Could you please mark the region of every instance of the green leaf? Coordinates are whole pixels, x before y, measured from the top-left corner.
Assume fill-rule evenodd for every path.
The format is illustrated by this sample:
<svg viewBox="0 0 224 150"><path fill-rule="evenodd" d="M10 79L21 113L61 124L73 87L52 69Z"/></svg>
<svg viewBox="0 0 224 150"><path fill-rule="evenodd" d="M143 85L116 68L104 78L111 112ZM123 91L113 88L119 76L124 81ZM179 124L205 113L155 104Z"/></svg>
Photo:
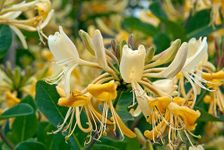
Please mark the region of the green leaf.
<svg viewBox="0 0 224 150"><path fill-rule="evenodd" d="M46 133L55 129L50 123L46 122L41 122L39 125L38 129L37 136L38 141L42 142L45 146L47 150L62 150L60 149L67 150L71 150L71 145L67 143L66 143L64 138L60 133L56 134L48 134Z"/></svg>
<svg viewBox="0 0 224 150"><path fill-rule="evenodd" d="M127 17L129 18L125 18L123 21L124 28L128 29L132 31L132 30L136 30L141 32L145 34L145 35L149 35L152 36L156 34L158 30L157 28L150 24L142 22L142 21L137 18L133 17Z"/></svg>
<svg viewBox="0 0 224 150"><path fill-rule="evenodd" d="M137 139L138 138L125 138L124 142L127 143L126 150L133 149L137 149L135 150L140 149L140 144Z"/></svg>
<svg viewBox="0 0 224 150"><path fill-rule="evenodd" d="M157 16L159 19L165 21L163 20L168 20L168 18L165 12L162 8L161 3L160 5L160 1L155 1L151 3L149 7L149 8L155 16Z"/></svg>
<svg viewBox="0 0 224 150"><path fill-rule="evenodd" d="M126 149L126 147L127 143L124 141L122 141L108 137L101 137L100 141L97 141L96 144L101 145L99 144L104 144L108 146L113 146L119 149Z"/></svg>
<svg viewBox="0 0 224 150"><path fill-rule="evenodd" d="M2 59L7 53L7 52L11 45L12 41L12 34L11 30L8 26L4 25L0 25L0 59Z"/></svg>
<svg viewBox="0 0 224 150"><path fill-rule="evenodd" d="M197 12L193 15L189 16L188 20L187 21L185 26L187 34L188 33L190 33L201 28L208 26L210 22L210 17L211 19L210 14L211 10L209 9L205 9Z"/></svg>
<svg viewBox="0 0 224 150"><path fill-rule="evenodd" d="M37 130L38 125L38 121L35 113L27 116L25 116L17 117L14 121L12 127L12 133L14 137L17 141L18 142L25 140L34 136ZM22 100L22 103L26 103L30 104L30 103L32 104L34 100L29 95Z"/></svg>
<svg viewBox="0 0 224 150"><path fill-rule="evenodd" d="M47 84L46 82L42 81L38 81L36 85L36 95L35 99L36 99L37 106L42 113L47 117L50 122L51 123L55 126L56 126L62 123L64 118L64 115L67 109L58 106L57 103L59 98L59 94L57 93L56 86L54 85Z"/></svg>
<svg viewBox="0 0 224 150"><path fill-rule="evenodd" d="M36 85L36 97L35 97L38 109L46 116L50 123L56 127L63 122L65 114L67 111L68 110L64 107L59 107L57 104L57 102L60 96L59 95L57 92L56 87L56 85L50 85L43 81L38 81ZM80 148L81 146L75 134L73 136L70 140L70 141L73 145L73 147ZM78 133L73 133L76 134Z"/></svg>
<svg viewBox="0 0 224 150"><path fill-rule="evenodd" d="M194 31L187 34L187 38L189 39L193 37L198 38L202 36L207 36L213 32L214 32L220 29L223 29L224 25L224 24L220 24L222 25L210 26L206 26L198 29Z"/></svg>
<svg viewBox="0 0 224 150"><path fill-rule="evenodd" d="M165 33L169 36L171 40L176 40L177 38L183 40L181 41L185 41L186 37L185 30L182 24L178 23L179 22L175 22L168 20L161 22L160 28L164 30L164 34Z"/></svg>
<svg viewBox="0 0 224 150"><path fill-rule="evenodd" d="M200 118L199 116L198 122L202 122L215 121L222 121L223 122L224 121L224 117L219 117L219 118L214 116L210 114L206 111L203 109L199 107L196 107L196 109L198 109L201 113Z"/></svg>
<svg viewBox="0 0 224 150"><path fill-rule="evenodd" d="M103 144L94 144L92 148L92 150L120 150L118 148L111 146Z"/></svg>
<svg viewBox="0 0 224 150"><path fill-rule="evenodd" d="M34 61L35 57L34 56L31 52L30 50L24 49L17 49L16 54L16 64L24 68L27 66L31 65Z"/></svg>
<svg viewBox="0 0 224 150"><path fill-rule="evenodd" d="M34 112L32 107L28 104L24 104L23 103L19 104L9 109L4 112L3 113L0 117L0 121L2 119L12 118L14 117L25 116L29 115L34 113L32 112Z"/></svg>
<svg viewBox="0 0 224 150"><path fill-rule="evenodd" d="M158 32L160 33L156 34L153 38L153 41L156 46L156 52L157 54L161 52L170 46L171 41L168 36L164 33Z"/></svg>
<svg viewBox="0 0 224 150"><path fill-rule="evenodd" d="M22 142L16 145L15 150L46 150L45 146L41 143L36 141L24 141L26 142Z"/></svg>
<svg viewBox="0 0 224 150"><path fill-rule="evenodd" d="M132 92L128 91L130 92L123 92L123 90L120 94L120 96L119 96L117 101L118 101L116 105L116 110L118 114L122 119L124 122L131 121L134 119L131 115L128 110L128 106L130 106L132 102L132 96L133 96Z"/></svg>

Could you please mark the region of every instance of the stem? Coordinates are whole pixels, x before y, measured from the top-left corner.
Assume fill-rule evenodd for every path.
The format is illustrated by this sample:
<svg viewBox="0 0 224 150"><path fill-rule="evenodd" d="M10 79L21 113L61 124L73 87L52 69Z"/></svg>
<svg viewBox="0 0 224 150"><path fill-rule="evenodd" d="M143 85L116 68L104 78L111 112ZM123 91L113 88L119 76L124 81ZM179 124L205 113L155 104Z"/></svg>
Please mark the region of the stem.
<svg viewBox="0 0 224 150"><path fill-rule="evenodd" d="M15 149L14 148L14 146L12 142L6 137L2 129L1 130L1 125L0 128L0 137L5 144L8 145L11 150Z"/></svg>

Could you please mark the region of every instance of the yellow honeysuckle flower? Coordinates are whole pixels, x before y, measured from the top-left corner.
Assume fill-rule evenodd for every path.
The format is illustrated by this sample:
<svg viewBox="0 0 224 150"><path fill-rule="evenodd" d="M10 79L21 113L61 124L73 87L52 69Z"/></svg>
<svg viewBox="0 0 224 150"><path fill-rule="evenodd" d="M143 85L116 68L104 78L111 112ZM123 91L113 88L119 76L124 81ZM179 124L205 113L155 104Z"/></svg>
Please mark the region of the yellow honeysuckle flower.
<svg viewBox="0 0 224 150"><path fill-rule="evenodd" d="M20 103L21 100L20 99L16 97L16 93L13 93L9 91L8 90L5 94L6 102L7 106L10 107L11 107L19 103Z"/></svg>
<svg viewBox="0 0 224 150"><path fill-rule="evenodd" d="M219 71L214 73L203 73L202 76L207 82L208 87L212 88L215 91L211 91L209 95L207 95L204 97L204 101L207 103L209 103L209 109L208 111L209 113L214 115L217 116L217 107L220 112L224 113L224 96L220 88L223 84L224 86L224 71L222 70Z"/></svg>
<svg viewBox="0 0 224 150"><path fill-rule="evenodd" d="M209 80L210 81L215 79L218 80L223 80L224 82L224 71L222 70L219 71L215 73L203 73L202 76L205 80Z"/></svg>
<svg viewBox="0 0 224 150"><path fill-rule="evenodd" d="M87 105L87 104L89 100L90 99L86 96L82 94L78 91L72 91L71 94L72 95L68 98L62 97L58 100L58 104L59 106L72 107L83 106Z"/></svg>
<svg viewBox="0 0 224 150"><path fill-rule="evenodd" d="M117 86L114 81L110 81L110 82L102 84L90 84L87 89L89 93L93 95L96 99L103 103L103 118L102 123L105 124L105 118L109 117L108 116L109 109L112 115L111 119L112 119L114 126L114 133L116 130L116 128L117 126L123 138L123 134L128 137L130 138L134 138L136 136L134 132L133 132L129 129L126 126L116 112L113 106L112 100L114 100L117 96L117 92L116 90ZM105 132L106 128L106 124L103 128L102 133Z"/></svg>
<svg viewBox="0 0 224 150"><path fill-rule="evenodd" d="M88 133L90 138L88 142L91 140L92 131L100 134L103 127L102 126L103 124L98 125L98 123L97 122L104 119L105 120L105 124L111 124L113 123L109 120L104 118L92 105L91 101L91 97L84 94L77 90L72 91L69 97L66 97L65 91L61 88L57 86L57 90L60 96L61 96L59 100L58 101L58 105L61 106L65 107L69 107L64 120L63 122L60 126L59 125L57 130L51 133L55 134L61 131L68 131L68 132L65 138L67 140L73 133L77 125L83 132ZM82 123L80 118L81 112L84 108L84 110L86 114L87 120L86 124L89 126L87 128L83 127ZM73 124L74 116L75 118L75 124ZM69 121L67 125L66 124L69 119Z"/></svg>
<svg viewBox="0 0 224 150"><path fill-rule="evenodd" d="M180 116L182 120L183 118L184 124L186 129L190 131L194 130L196 125L195 123L198 118L199 118L200 114L199 110L195 111L186 106L180 106L177 104L173 102L171 102L168 107L169 111L175 116Z"/></svg>
<svg viewBox="0 0 224 150"><path fill-rule="evenodd" d="M196 111L186 106L184 106L184 104L186 100L183 98L179 97L175 97L172 99L169 97L159 97L155 99L148 102L149 103L149 107L154 110L151 116L149 116L148 120L152 125L152 130L146 130L144 133L145 136L151 140L156 141L154 140L160 137L162 141L162 138L165 133L165 131L168 131L168 135L169 141L171 144L175 141L177 137L176 132L183 131L186 135L188 138L188 131L191 135L191 131L195 129L196 124L196 120L200 117L200 113L198 110ZM168 128L168 130L165 129Z"/></svg>
<svg viewBox="0 0 224 150"><path fill-rule="evenodd" d="M116 99L117 95L117 90L116 92L117 86L114 81L110 81L110 82L103 84L89 84L87 88L88 92L99 100L102 101L106 101L104 100L111 101L113 100Z"/></svg>

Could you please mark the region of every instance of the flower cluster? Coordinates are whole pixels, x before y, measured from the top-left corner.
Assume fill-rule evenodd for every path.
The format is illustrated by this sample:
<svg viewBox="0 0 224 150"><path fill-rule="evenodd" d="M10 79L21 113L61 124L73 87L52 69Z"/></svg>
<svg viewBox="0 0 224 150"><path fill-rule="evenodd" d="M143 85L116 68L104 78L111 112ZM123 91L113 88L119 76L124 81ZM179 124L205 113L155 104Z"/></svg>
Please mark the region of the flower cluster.
<svg viewBox="0 0 224 150"><path fill-rule="evenodd" d="M208 60L208 48L206 36L198 39L193 38L187 42L182 42L178 39L172 42L169 48L156 55L153 48L146 49L144 45L139 45L137 49L133 49L131 44L124 45L119 49L109 49L105 48L102 35L97 29L92 36L81 30L80 33L81 38L86 48L91 54L95 56L95 62L90 61L80 58L76 47L65 33L60 26L59 31L48 37L48 44L56 63L61 68L61 72L48 81L52 83L57 83L61 80L64 84L64 89L58 86L57 89L61 97L57 104L69 108L64 121L53 134L62 131L67 133L66 140L70 137L77 126L84 132L89 133L89 141L93 138L98 139L103 135L110 133L118 133L122 137L126 136L133 139L136 135L131 129L129 129L119 116L114 107L119 86L125 86L130 89L133 94L132 104L127 108L132 116L136 117L143 114L147 122L152 125L152 129L149 129L144 132L145 137L155 142L159 140L163 141L166 136L169 144L176 145L182 138L184 134L193 146L189 135L196 136L191 132L195 129L197 120L200 116L200 112L194 109L198 94L204 89L211 92L211 96L206 98L211 105L211 111L215 113L217 111L223 111L223 96L219 90L219 86L223 85L224 77L224 70L216 72L215 68ZM74 68L81 65L88 66L97 70L101 70L98 76L86 87L82 89L70 89L70 76ZM80 118L83 110L87 119L86 124L83 126ZM190 88L186 88L186 85L190 85Z"/></svg>
<svg viewBox="0 0 224 150"><path fill-rule="evenodd" d="M51 18L53 14L53 10L51 8L51 2L48 0L35 0L28 2L23 1L19 3L18 2L14 0L10 1L2 0L0 3L0 24L4 24L9 25L11 29L15 32L21 41L25 49L26 47L27 49L27 44L24 36L20 30L21 29L33 32L33 31L37 31L41 34L42 29L47 25ZM24 19L19 19L19 15L20 16L24 15L28 18Z"/></svg>

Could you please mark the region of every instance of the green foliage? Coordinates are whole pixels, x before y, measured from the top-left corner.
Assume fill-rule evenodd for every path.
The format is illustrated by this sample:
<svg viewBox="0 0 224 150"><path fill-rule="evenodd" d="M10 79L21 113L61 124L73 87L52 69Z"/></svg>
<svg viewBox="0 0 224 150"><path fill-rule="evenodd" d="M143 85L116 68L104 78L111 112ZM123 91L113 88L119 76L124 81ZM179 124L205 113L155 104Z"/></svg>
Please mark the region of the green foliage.
<svg viewBox="0 0 224 150"><path fill-rule="evenodd" d="M31 50L25 49L18 49L16 52L16 63L17 65L22 67L25 68L25 67L31 65L29 64L33 64L35 59L34 55L29 51Z"/></svg>
<svg viewBox="0 0 224 150"><path fill-rule="evenodd" d="M36 110L34 113L26 116L17 117L14 121L12 125L12 133L14 137L12 138L16 139L16 141L20 142L25 140L34 136L37 130L38 125L38 121L36 115ZM35 111L34 101L32 97L28 96L22 100L22 104L32 104L29 106L32 106Z"/></svg>
<svg viewBox="0 0 224 150"><path fill-rule="evenodd" d="M128 91L129 92L125 92L121 91L120 94L120 96L118 96L117 101L118 101L116 105L116 110L119 116L121 116L121 117L125 123L126 122L128 121L132 121L134 120L132 116L130 114L128 110L128 106L130 106L132 102L133 96L132 92Z"/></svg>
<svg viewBox="0 0 224 150"><path fill-rule="evenodd" d="M35 150L46 150L45 146L41 143L37 141L28 140L23 142L22 142L17 145L16 144L15 150L32 150L30 149Z"/></svg>
<svg viewBox="0 0 224 150"><path fill-rule="evenodd" d="M57 102L59 98L59 94L57 93L56 86L54 85L47 84L46 82L42 81L38 81L38 82L36 85L36 96L35 101L36 99L38 109L45 115L50 123L56 127L62 123L64 119L65 114L67 110L67 109L63 107L59 107L57 104ZM71 136L70 142L73 147L79 148L81 147L79 139L77 138L75 134L74 133L72 138ZM49 129L48 132L50 132ZM79 134L78 132L77 134ZM82 142L84 142L83 140Z"/></svg>
<svg viewBox="0 0 224 150"><path fill-rule="evenodd" d="M4 25L0 25L0 59L2 59L7 53L7 52L11 45L12 41L12 33L10 28L9 27L9 26Z"/></svg>
<svg viewBox="0 0 224 150"><path fill-rule="evenodd" d="M127 17L129 18L125 18L123 21L124 28L131 30L129 31L135 30L143 33L147 36L152 36L156 34L156 32L158 32L157 28L151 25L152 24L145 23L138 19L139 18L131 17Z"/></svg>
<svg viewBox="0 0 224 150"><path fill-rule="evenodd" d="M22 104L19 104L7 110L1 114L0 119L5 119L17 117L31 115L29 114L33 114L34 111L32 107L28 104L20 103Z"/></svg>
<svg viewBox="0 0 224 150"><path fill-rule="evenodd" d="M38 109L47 117L50 122L51 123L55 126L56 126L63 122L64 115L66 111L66 109L62 107L59 107L57 104L59 97L58 93L57 93L55 85L50 85L43 81L38 81L38 83L36 85L36 96L35 101L36 99Z"/></svg>

